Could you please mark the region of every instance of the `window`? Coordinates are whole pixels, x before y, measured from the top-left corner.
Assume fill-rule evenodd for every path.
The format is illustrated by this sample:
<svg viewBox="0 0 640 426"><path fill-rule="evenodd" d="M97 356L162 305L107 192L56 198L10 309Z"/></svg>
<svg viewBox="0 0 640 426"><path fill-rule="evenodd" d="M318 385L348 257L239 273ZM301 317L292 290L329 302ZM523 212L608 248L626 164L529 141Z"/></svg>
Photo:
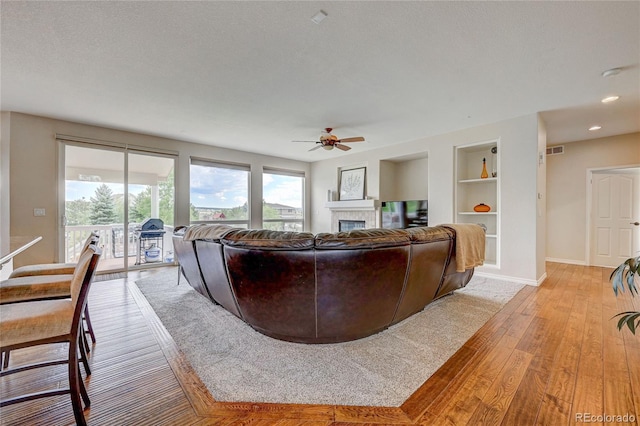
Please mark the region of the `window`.
<svg viewBox="0 0 640 426"><path fill-rule="evenodd" d="M237 227L248 228L250 219L249 194L250 167L246 165L219 163L202 160L192 159L190 167L190 195L191 223L222 223Z"/></svg>
<svg viewBox="0 0 640 426"><path fill-rule="evenodd" d="M301 232L304 228L304 173L300 172L278 170L265 168L263 171L263 229L287 231L296 231Z"/></svg>

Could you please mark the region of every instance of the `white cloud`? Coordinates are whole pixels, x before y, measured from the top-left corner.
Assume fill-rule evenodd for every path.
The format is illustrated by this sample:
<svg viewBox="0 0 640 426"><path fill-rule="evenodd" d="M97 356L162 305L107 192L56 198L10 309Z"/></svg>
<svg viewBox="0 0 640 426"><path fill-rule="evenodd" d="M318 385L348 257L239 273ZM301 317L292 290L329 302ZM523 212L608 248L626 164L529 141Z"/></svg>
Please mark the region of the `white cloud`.
<svg viewBox="0 0 640 426"><path fill-rule="evenodd" d="M303 192L302 183L299 178L288 176L274 175L270 175L269 184L264 183L263 192L263 196L266 202L275 203L301 208L303 201L302 196Z"/></svg>

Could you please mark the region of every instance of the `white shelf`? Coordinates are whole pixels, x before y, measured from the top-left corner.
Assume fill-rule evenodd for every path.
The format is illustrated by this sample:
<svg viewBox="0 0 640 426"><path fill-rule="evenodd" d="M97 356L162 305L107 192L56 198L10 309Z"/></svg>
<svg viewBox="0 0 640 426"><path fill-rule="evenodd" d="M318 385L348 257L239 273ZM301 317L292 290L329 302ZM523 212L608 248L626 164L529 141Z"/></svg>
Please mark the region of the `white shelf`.
<svg viewBox="0 0 640 426"><path fill-rule="evenodd" d="M481 183L497 182L498 177L492 178L494 177L490 178L481 178L469 179L459 180L458 183L478 183L483 182Z"/></svg>
<svg viewBox="0 0 640 426"><path fill-rule="evenodd" d="M497 212L495 211L492 211L488 212L458 212L459 215L497 215Z"/></svg>

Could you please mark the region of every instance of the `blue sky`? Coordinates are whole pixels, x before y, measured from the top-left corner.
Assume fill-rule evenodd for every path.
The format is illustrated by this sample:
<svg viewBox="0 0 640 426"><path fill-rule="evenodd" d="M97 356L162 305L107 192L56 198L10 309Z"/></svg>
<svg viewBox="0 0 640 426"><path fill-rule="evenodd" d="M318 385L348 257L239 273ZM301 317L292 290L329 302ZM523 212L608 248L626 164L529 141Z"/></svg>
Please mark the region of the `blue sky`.
<svg viewBox="0 0 640 426"><path fill-rule="evenodd" d="M303 198L303 181L300 177L295 177L271 174L263 174L263 198L270 203L278 203L297 208L302 208Z"/></svg>
<svg viewBox="0 0 640 426"><path fill-rule="evenodd" d="M191 165L191 203L197 207L218 207L227 208L240 206L247 202L248 186L248 171L228 169ZM302 186L299 178L288 176L269 174L263 174L263 198L270 203L277 203L299 208L302 208Z"/></svg>
<svg viewBox="0 0 640 426"><path fill-rule="evenodd" d="M198 207L214 207L229 208L243 205L247 201L248 183L248 172L240 170L227 169L198 166L191 166L191 203ZM302 208L302 186L299 178L272 174L263 174L263 198L270 203L277 203L299 208ZM100 186L103 182L71 181L66 181L66 200L69 201L84 198L88 201L95 193L96 188ZM125 185L116 183L106 183L112 190L114 194L123 194ZM138 194L146 187L142 185L129 185L130 194Z"/></svg>
<svg viewBox="0 0 640 426"><path fill-rule="evenodd" d="M66 201L71 201L85 198L88 202L95 194L95 190L103 183L101 182L71 181L67 180L65 183ZM124 185L115 183L104 183L112 190L113 194L123 194L124 190ZM139 193L146 187L143 185L129 185L129 193L134 195Z"/></svg>

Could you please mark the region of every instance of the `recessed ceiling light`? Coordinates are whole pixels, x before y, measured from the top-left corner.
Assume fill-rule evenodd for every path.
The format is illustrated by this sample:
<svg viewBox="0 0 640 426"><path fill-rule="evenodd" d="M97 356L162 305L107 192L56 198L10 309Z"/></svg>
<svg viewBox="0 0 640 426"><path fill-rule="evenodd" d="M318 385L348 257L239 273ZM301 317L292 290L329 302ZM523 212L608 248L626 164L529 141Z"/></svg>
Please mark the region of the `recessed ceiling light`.
<svg viewBox="0 0 640 426"><path fill-rule="evenodd" d="M327 17L327 13L321 10L315 14L311 19L314 23L319 24Z"/></svg>
<svg viewBox="0 0 640 426"><path fill-rule="evenodd" d="M593 126L592 126L587 130L592 131L596 131L601 129L602 127L603 126L595 125Z"/></svg>
<svg viewBox="0 0 640 426"><path fill-rule="evenodd" d="M609 96L602 99L601 102L604 103L608 103L613 102L619 99L620 97L616 95L612 95L614 96Z"/></svg>
<svg viewBox="0 0 640 426"><path fill-rule="evenodd" d="M602 75L604 77L608 77L613 76L618 74L623 70L620 68L613 68L603 72Z"/></svg>

